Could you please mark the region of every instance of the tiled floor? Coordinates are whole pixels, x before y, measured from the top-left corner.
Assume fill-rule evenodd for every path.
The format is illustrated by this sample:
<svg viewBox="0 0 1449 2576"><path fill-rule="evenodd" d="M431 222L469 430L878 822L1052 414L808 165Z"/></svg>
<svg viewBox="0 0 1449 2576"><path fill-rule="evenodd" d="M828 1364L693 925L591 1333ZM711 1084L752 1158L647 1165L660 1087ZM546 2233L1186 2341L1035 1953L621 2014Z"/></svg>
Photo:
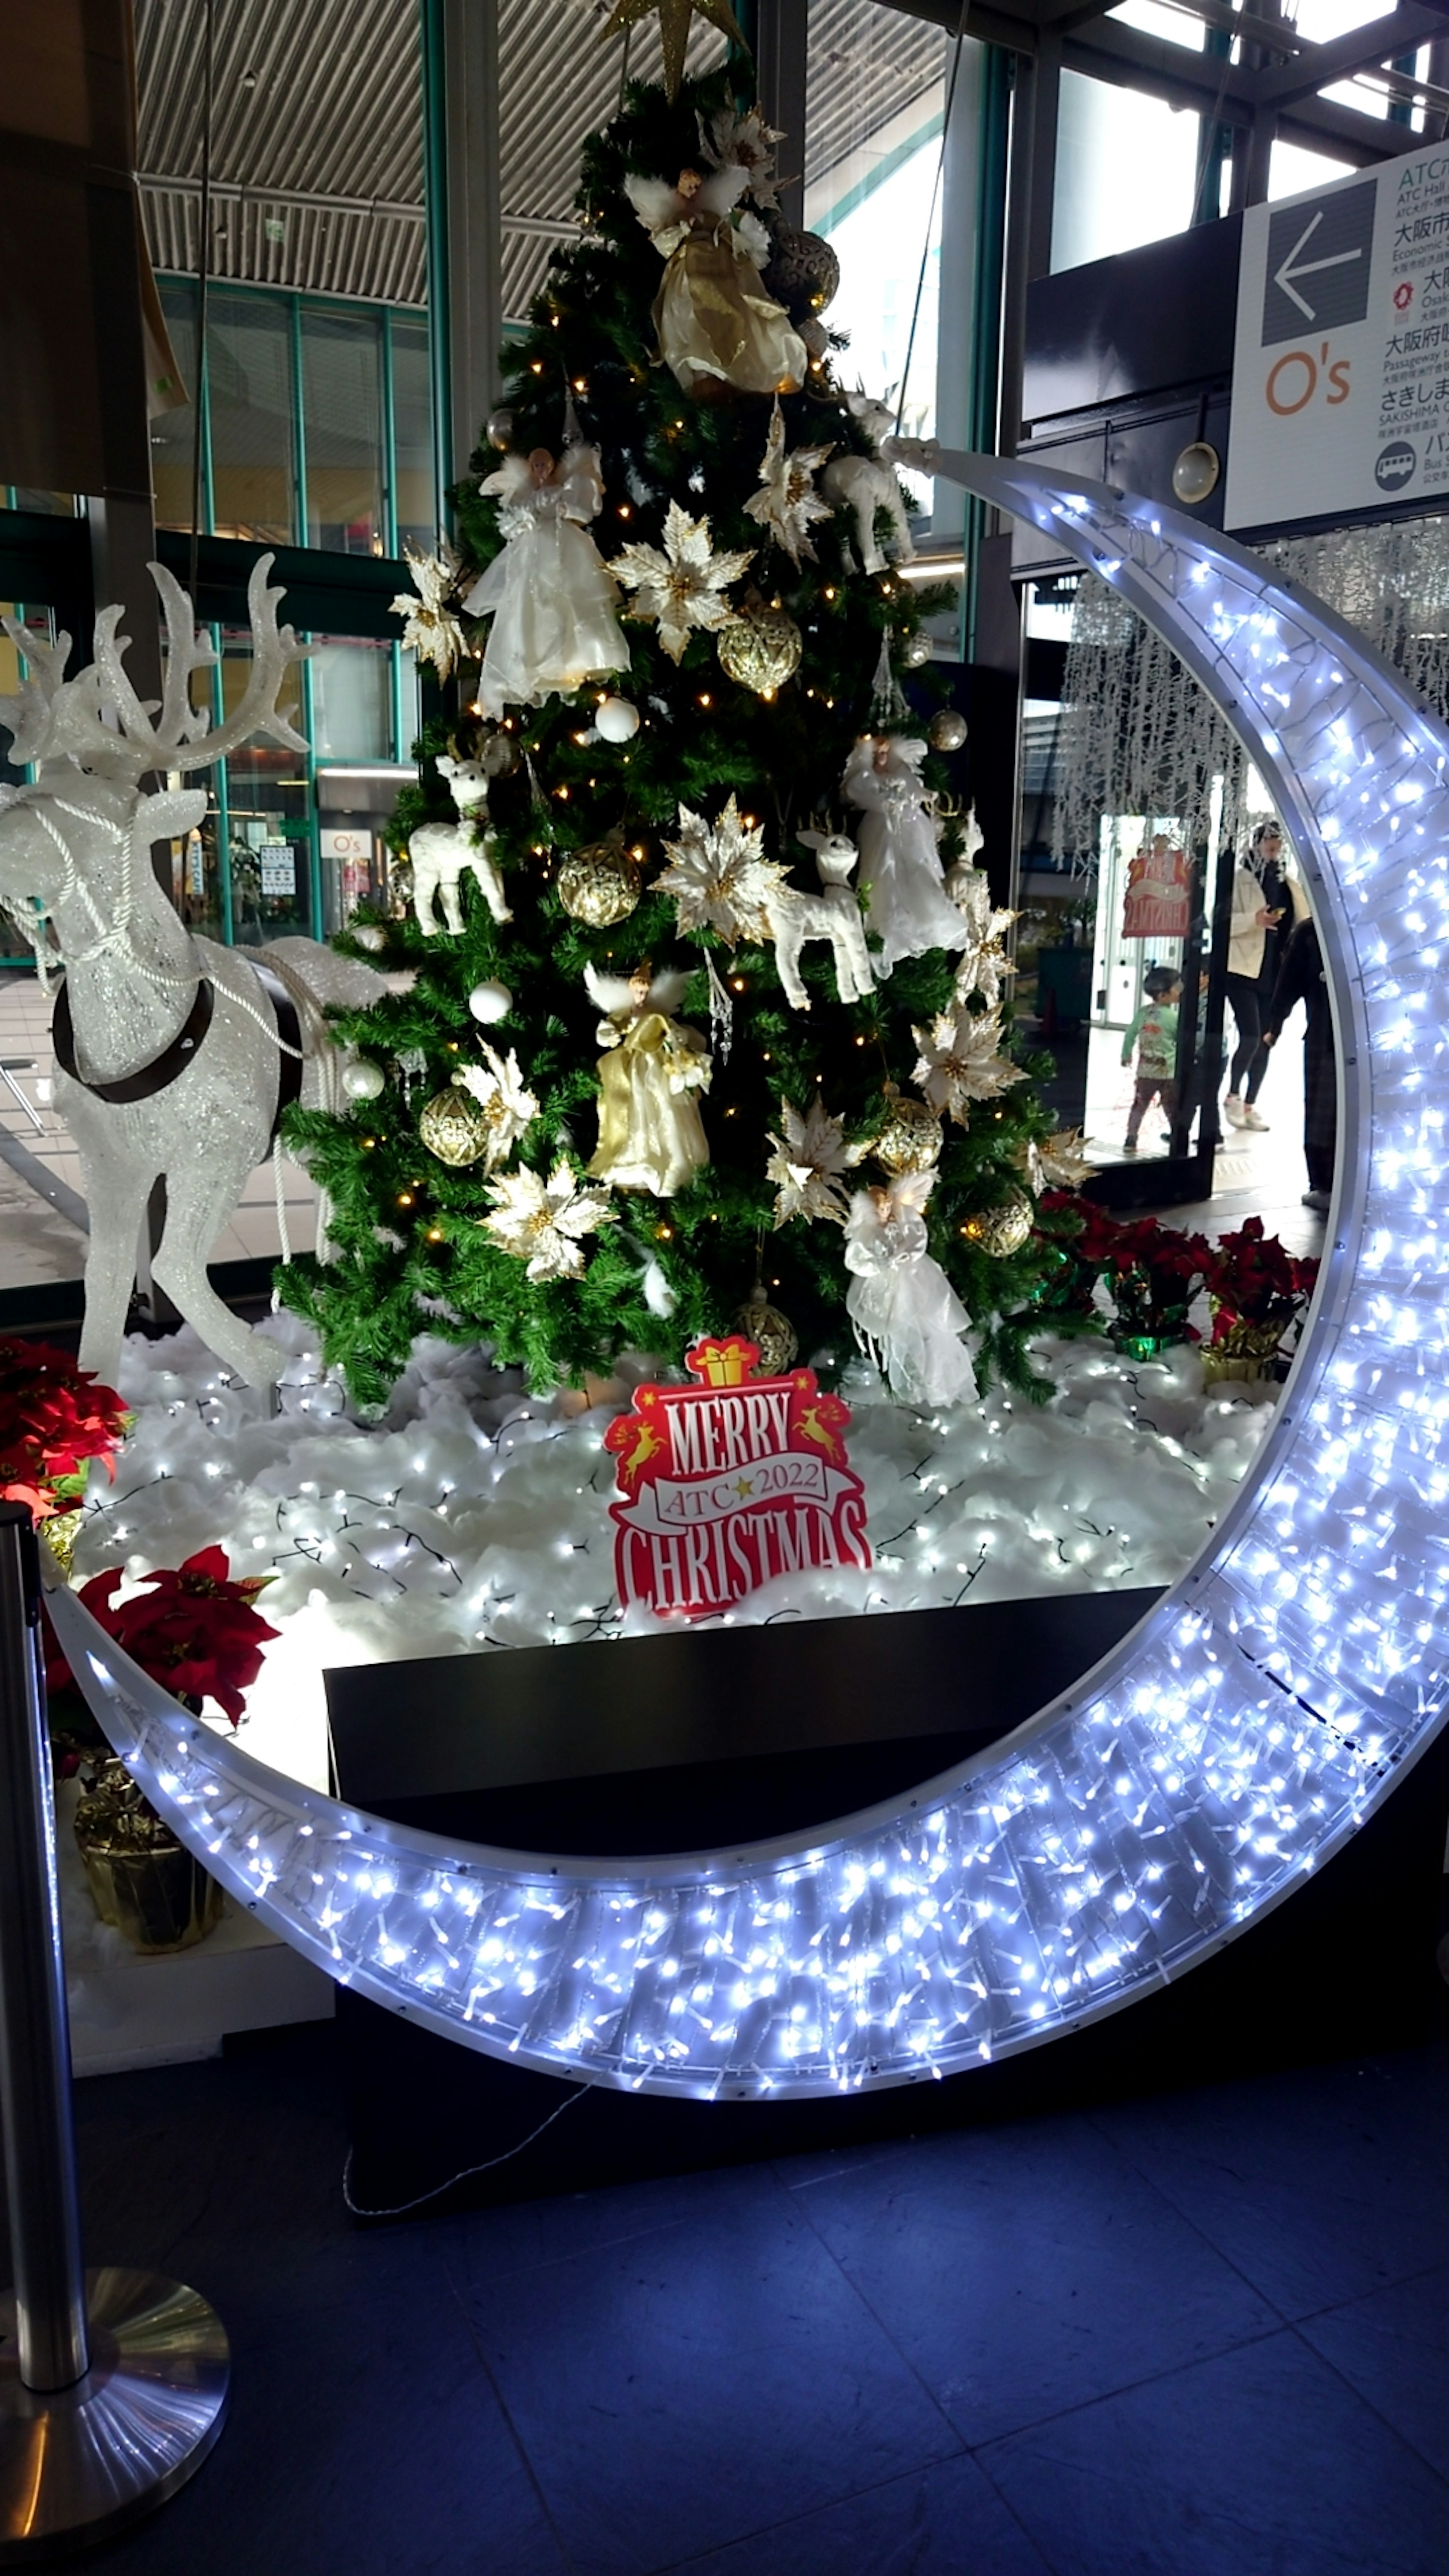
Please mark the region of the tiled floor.
<svg viewBox="0 0 1449 2576"><path fill-rule="evenodd" d="M153 2262L213 2296L235 2341L234 2411L214 2457L156 2520L86 2563L166 2576L654 2576L1401 2576L1444 2576L1449 2558L1449 2045L1060 2116L362 2233L351 2230L339 2196L345 2132L327 2029L210 2064L87 2082L78 2097L90 2259Z"/></svg>
<svg viewBox="0 0 1449 2576"><path fill-rule="evenodd" d="M45 1202L22 1169L29 1158L62 1183L65 1196L82 1203L78 1156L71 1138L48 1100L52 1065L49 1035L51 1005L32 976L0 972L0 1058L31 1067L14 1077L43 1122L39 1133L5 1085L0 1084L0 1289L80 1277L86 1240L77 1226ZM209 1259L218 1263L277 1256L280 1250L273 1169L270 1161L250 1176L240 1205L213 1245ZM284 1199L293 1251L313 1249L315 1193L304 1171L284 1161ZM3 1157L6 1139L20 1148L21 1170Z"/></svg>

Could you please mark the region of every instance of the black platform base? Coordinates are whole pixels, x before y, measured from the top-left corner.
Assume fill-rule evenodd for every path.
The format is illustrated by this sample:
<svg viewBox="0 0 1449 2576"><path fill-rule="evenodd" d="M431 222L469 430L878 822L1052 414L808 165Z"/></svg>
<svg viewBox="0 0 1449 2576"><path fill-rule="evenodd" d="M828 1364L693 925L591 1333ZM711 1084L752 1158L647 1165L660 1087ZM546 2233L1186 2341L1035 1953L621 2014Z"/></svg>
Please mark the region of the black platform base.
<svg viewBox="0 0 1449 2576"><path fill-rule="evenodd" d="M908 1788L998 1737L1082 1673L1142 1616L1154 1596L1112 1594L788 1628L678 1634L655 1643L372 1668L329 1677L341 1792L376 1813L521 1849L614 1853L697 1848L792 1831ZM1346 1850L1235 1944L1173 1985L1080 2033L963 2075L856 2096L789 2103L683 2103L574 2084L470 2052L340 1990L337 2002L352 2104L352 2197L362 2211L390 2216L423 2194L431 2212L852 2144L1411 2043L1449 2031L1449 1997L1435 1966L1449 1796L1449 1732Z"/></svg>

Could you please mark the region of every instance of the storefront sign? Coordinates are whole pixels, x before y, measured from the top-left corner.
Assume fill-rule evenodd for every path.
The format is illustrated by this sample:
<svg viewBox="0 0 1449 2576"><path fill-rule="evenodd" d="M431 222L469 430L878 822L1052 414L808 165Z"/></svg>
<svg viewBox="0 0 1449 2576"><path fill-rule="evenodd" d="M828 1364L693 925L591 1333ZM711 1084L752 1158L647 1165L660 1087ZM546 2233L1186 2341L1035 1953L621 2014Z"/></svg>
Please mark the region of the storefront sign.
<svg viewBox="0 0 1449 2576"><path fill-rule="evenodd" d="M838 1397L819 1391L813 1371L803 1366L775 1379L752 1379L759 1349L740 1335L696 1343L685 1363L702 1384L692 1387L640 1386L630 1412L612 1422L604 1441L618 1463L614 1503L616 1584L621 1604L643 1603L658 1615L695 1618L719 1614L775 1576L822 1568L871 1565L863 1488L847 1459L844 1436L850 1411Z"/></svg>
<svg viewBox="0 0 1449 2576"><path fill-rule="evenodd" d="M1449 493L1449 147L1426 145L1373 171L1280 203L1250 208L1244 216L1225 517L1228 528L1266 528L1409 500L1438 506Z"/></svg>

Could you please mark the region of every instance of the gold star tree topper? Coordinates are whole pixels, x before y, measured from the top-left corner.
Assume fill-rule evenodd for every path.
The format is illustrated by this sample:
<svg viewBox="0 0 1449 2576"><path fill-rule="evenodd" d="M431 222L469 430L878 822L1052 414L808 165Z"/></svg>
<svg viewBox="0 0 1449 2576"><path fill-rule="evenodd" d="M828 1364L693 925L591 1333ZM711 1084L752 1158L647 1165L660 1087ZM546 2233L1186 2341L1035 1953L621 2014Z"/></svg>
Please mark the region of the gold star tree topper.
<svg viewBox="0 0 1449 2576"><path fill-rule="evenodd" d="M753 561L752 551L714 552L707 515L695 519L676 502L671 502L665 521L663 550L635 541L613 558L609 569L636 594L631 614L657 621L660 645L678 665L693 631L718 632L732 612L724 594Z"/></svg>
<svg viewBox="0 0 1449 2576"><path fill-rule="evenodd" d="M748 54L749 49L728 0L619 0L601 33L606 38L623 33L657 11L663 60L664 87L671 104L677 95L683 77L692 17L696 12Z"/></svg>

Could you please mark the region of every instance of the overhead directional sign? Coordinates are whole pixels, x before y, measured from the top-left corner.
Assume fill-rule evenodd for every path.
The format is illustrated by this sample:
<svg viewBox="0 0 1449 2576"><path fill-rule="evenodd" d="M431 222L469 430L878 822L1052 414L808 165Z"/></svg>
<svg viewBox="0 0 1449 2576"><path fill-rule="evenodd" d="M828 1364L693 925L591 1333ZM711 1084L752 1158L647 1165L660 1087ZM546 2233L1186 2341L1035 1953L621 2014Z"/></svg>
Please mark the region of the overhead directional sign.
<svg viewBox="0 0 1449 2576"><path fill-rule="evenodd" d="M1244 216L1225 518L1230 529L1263 529L1420 500L1428 507L1449 502L1449 147L1429 145L1361 175L1271 206L1252 208Z"/></svg>

